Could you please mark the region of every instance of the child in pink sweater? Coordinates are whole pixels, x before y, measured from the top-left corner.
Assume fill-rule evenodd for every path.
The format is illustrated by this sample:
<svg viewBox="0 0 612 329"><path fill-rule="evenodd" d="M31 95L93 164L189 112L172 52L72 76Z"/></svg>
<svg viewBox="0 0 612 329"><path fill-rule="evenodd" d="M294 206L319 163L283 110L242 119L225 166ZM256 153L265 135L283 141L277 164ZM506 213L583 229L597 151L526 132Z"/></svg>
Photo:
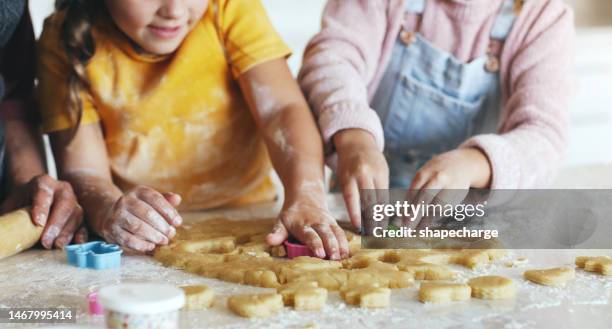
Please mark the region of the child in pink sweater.
<svg viewBox="0 0 612 329"><path fill-rule="evenodd" d="M567 110L572 92L573 46L574 29L572 11L560 0L329 0L324 13L322 30L311 41L307 48L299 80L317 117L325 141L328 162L335 171L353 224L360 226L359 189L384 189L388 187L404 187L414 191L476 188L509 189L541 187L551 180L565 150L568 127Z"/></svg>

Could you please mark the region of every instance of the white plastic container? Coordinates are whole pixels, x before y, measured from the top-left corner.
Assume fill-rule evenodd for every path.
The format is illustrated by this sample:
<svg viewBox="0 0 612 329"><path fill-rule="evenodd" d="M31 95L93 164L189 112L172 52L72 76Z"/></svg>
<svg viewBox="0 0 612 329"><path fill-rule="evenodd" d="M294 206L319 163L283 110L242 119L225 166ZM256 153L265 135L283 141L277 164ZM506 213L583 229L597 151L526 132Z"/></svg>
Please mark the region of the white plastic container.
<svg viewBox="0 0 612 329"><path fill-rule="evenodd" d="M179 309L183 307L185 303L185 298L183 290L172 285L164 284L138 283L131 283L105 287L99 290L98 295L100 304L104 307L106 327L109 329L177 329L179 326Z"/></svg>

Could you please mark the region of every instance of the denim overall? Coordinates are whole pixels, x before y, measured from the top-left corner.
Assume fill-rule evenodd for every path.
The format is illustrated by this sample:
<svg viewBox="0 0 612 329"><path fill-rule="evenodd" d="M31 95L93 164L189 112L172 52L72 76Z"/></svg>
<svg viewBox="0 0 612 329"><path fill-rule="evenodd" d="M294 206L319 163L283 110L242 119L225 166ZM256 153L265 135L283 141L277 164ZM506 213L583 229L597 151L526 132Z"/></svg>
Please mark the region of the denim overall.
<svg viewBox="0 0 612 329"><path fill-rule="evenodd" d="M382 120L385 137L385 156L389 164L391 188L405 188L409 186L417 170L434 156L456 148L470 137L479 134L496 132L501 108L500 66L499 57L503 44L515 21L514 0L505 0L495 20L490 36L490 42L487 54L468 63L463 63L451 54L441 50L424 39L418 31L411 31L404 24L394 47L391 60L371 104ZM426 0L406 0L406 12L422 15L426 6Z"/></svg>

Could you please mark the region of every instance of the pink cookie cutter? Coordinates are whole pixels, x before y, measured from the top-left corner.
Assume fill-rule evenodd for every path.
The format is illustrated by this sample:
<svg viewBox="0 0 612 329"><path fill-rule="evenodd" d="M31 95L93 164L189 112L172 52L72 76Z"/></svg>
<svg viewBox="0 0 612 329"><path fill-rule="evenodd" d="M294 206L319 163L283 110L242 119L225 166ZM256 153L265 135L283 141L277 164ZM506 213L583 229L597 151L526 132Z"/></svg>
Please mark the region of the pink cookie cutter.
<svg viewBox="0 0 612 329"><path fill-rule="evenodd" d="M289 242L289 240L284 241L284 243L286 250L288 259L292 259L296 257L305 256L316 257L316 255L311 251L309 247L298 243L293 242Z"/></svg>
<svg viewBox="0 0 612 329"><path fill-rule="evenodd" d="M104 315L104 311L102 306L101 305L98 300L98 296L97 292L92 292L88 294L87 295L88 306L89 314L92 315Z"/></svg>

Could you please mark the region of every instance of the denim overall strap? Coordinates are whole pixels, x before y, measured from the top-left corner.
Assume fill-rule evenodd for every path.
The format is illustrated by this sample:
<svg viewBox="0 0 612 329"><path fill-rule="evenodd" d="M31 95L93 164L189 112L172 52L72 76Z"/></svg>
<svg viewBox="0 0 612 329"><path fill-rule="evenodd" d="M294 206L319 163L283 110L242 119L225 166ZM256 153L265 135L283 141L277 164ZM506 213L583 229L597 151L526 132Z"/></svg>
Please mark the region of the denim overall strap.
<svg viewBox="0 0 612 329"><path fill-rule="evenodd" d="M434 156L452 150L475 134L495 132L498 125L501 99L499 72L499 57L503 43L510 31L515 18L513 0L504 0L496 17L490 35L490 43L487 54L465 63L425 39L416 28L404 24L394 47L390 63L372 102L372 108L376 110L383 122L386 148L385 155L389 165L391 187L408 187L416 171ZM426 9L426 0L406 0L405 5L406 17L415 15L420 17Z"/></svg>
<svg viewBox="0 0 612 329"><path fill-rule="evenodd" d="M487 54L488 58L484 68L490 72L495 73L499 71L501 64L500 59L502 50L504 43L512 28L517 17L515 9L515 0L505 0L503 3L498 15L495 20L491 31L489 45L487 49Z"/></svg>
<svg viewBox="0 0 612 329"><path fill-rule="evenodd" d="M421 14L424 12L427 0L406 0L405 3L405 11L408 12L417 14Z"/></svg>
<svg viewBox="0 0 612 329"><path fill-rule="evenodd" d="M505 40L510 32L512 28L517 17L515 10L515 0L505 0L499 13L497 16L492 28L490 36L492 39L499 40Z"/></svg>
<svg viewBox="0 0 612 329"><path fill-rule="evenodd" d="M490 73L495 75L498 81L495 89L490 91L490 95L484 105L485 109L478 119L474 133L477 134L496 132L499 125L501 108L501 84L499 74L501 67L501 55L505 42L513 27L517 17L517 13L515 9L516 0L504 0L500 10L495 20L491 30L489 44L487 50L487 59L485 65L485 70Z"/></svg>

